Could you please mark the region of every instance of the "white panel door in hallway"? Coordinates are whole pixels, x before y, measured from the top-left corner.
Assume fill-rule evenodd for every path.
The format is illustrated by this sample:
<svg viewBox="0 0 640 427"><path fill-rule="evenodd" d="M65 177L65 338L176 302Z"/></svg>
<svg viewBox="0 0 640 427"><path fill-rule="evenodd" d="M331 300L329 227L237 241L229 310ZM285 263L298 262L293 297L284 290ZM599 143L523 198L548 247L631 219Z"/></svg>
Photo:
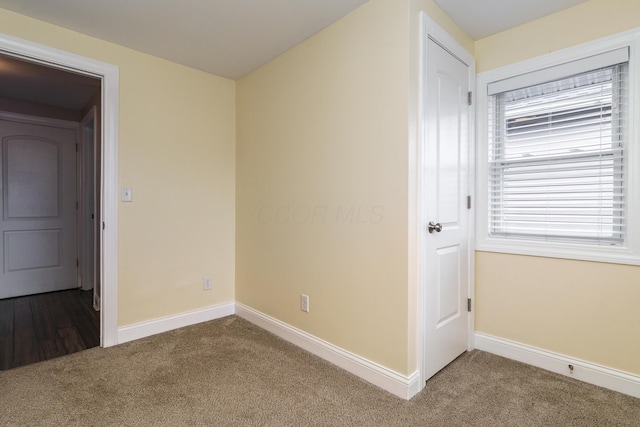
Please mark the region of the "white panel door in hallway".
<svg viewBox="0 0 640 427"><path fill-rule="evenodd" d="M73 288L77 287L76 185L77 174L76 165L77 129L58 127L51 125L37 124L1 119L0 124L1 156L0 164L2 188L0 232L2 237L0 248L0 298L5 298Z"/></svg>
<svg viewBox="0 0 640 427"><path fill-rule="evenodd" d="M470 75L469 67L429 38L427 47L425 121L426 132L424 154L424 222L426 267L425 276L425 378L431 377L458 356L467 350L469 331L468 326L469 314L467 310L469 255L469 212L467 208L467 197L469 193L469 111L468 98Z"/></svg>

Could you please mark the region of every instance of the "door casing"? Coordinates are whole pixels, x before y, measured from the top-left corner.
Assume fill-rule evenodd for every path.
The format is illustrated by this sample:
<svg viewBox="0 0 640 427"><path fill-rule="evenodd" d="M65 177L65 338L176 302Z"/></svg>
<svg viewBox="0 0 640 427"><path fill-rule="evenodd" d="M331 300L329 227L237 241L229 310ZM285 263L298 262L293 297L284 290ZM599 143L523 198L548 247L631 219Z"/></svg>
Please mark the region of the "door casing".
<svg viewBox="0 0 640 427"><path fill-rule="evenodd" d="M101 79L102 125L102 142L101 193L101 209L102 227L100 272L102 288L100 318L101 316L101 347L108 347L118 344L118 216L117 212L118 190L118 128L119 106L119 70L117 66L4 34L0 34L0 54L96 78Z"/></svg>
<svg viewBox="0 0 640 427"><path fill-rule="evenodd" d="M79 242L78 246L80 255L79 282L85 291L93 289L93 298L94 308L99 309L99 291L96 274L98 263L96 258L100 250L95 246L99 242L97 233L99 216L97 210L96 196L95 192L97 167L96 162L95 150L97 146L96 129L96 108L94 105L81 120L79 131L78 174L80 184L78 191L79 209L80 213L78 222L79 236Z"/></svg>

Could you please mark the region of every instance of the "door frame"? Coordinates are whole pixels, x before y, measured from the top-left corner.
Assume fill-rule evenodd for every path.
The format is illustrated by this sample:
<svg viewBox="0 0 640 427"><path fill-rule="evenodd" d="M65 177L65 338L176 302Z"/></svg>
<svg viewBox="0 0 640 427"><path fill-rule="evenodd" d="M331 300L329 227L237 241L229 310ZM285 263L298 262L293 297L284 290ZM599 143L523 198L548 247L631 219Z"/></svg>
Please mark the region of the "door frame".
<svg viewBox="0 0 640 427"><path fill-rule="evenodd" d="M101 347L108 347L118 344L118 201L118 129L119 107L119 70L118 66L98 61L93 59L0 33L0 54L48 66L53 68L101 79L102 131L101 206L102 229L101 244L101 267L100 271L102 288L100 317L101 332Z"/></svg>
<svg viewBox="0 0 640 427"><path fill-rule="evenodd" d="M414 255L410 257L411 262L417 263L414 276L416 280L416 314L418 342L416 346L416 360L420 375L419 391L425 387L427 379L425 365L426 343L426 311L425 307L426 289L426 231L422 226L425 215L425 175L421 166L426 144L426 127L424 116L426 109L426 69L429 58L427 52L428 39L432 40L469 67L469 91L475 93L475 58L450 35L424 12L419 12L419 27L417 44L419 49L416 81L418 95L416 113L416 137L415 148L412 153L416 157L411 161L412 167L411 173L415 178L415 216L410 219L410 232L416 233ZM475 198L475 108L473 102L469 109L469 145L468 149L469 161L468 177L469 181L469 194L473 203ZM474 240L475 228L474 202L469 212L467 241L469 250L468 269L468 296L474 303L474 263L475 251ZM471 350L475 347L474 330L474 307L472 303L472 310L468 318L468 336L467 351Z"/></svg>
<svg viewBox="0 0 640 427"><path fill-rule="evenodd" d="M78 192L79 210L80 214L78 219L79 255L79 282L83 290L94 289L94 305L95 307L96 279L96 256L97 252L96 242L98 242L96 217L92 223L92 239L93 247L87 252L87 246L86 223L88 220L88 210L96 213L96 205L95 194L93 200L86 200L85 193L87 185L87 171L94 177L91 182L95 192L96 158L95 154L97 138L95 134L97 117L96 114L96 107L94 104L82 118L79 125L78 148L78 173L79 181ZM92 285L88 288L85 282L85 268L88 263L93 263L93 278L91 279ZM89 141L86 133L90 123L91 125L91 137ZM87 158L88 147L91 147L91 159Z"/></svg>

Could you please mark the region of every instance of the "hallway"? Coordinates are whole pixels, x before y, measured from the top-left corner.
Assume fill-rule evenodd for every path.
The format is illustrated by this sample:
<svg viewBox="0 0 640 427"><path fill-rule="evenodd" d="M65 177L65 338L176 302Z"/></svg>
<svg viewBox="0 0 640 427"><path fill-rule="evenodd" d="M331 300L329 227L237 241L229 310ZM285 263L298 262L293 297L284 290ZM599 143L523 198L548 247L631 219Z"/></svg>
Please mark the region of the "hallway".
<svg viewBox="0 0 640 427"><path fill-rule="evenodd" d="M62 356L98 346L100 342L100 315L92 306L92 291L74 290L62 291L0 300L0 370L6 370Z"/></svg>

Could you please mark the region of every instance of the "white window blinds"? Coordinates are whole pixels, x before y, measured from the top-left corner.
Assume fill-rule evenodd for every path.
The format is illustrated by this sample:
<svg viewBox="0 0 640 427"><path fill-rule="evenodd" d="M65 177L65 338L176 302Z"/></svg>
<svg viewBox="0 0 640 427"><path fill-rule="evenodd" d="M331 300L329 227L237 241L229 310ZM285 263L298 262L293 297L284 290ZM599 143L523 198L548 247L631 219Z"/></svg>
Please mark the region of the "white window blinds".
<svg viewBox="0 0 640 427"><path fill-rule="evenodd" d="M623 245L625 240L626 191L625 162L628 62L609 65L554 80L491 94L489 102L489 202L488 229L491 236L510 238L582 242L594 244Z"/></svg>

